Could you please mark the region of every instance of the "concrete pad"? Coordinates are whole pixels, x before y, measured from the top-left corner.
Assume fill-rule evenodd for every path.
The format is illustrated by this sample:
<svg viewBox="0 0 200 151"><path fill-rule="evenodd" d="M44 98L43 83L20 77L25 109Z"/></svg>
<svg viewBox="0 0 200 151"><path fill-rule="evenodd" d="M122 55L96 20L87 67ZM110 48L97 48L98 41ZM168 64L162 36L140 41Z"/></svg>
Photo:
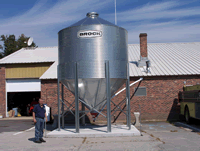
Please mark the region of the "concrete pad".
<svg viewBox="0 0 200 151"><path fill-rule="evenodd" d="M62 130L61 128L59 132L58 129L57 129L47 134L47 137L70 137L68 138L77 137L75 138L82 137L108 137L125 136L140 136L140 132L136 127L132 125L131 128L131 130L128 130L128 127L125 125L112 125L111 128L112 132L111 133L107 133L107 126L87 125L88 126L86 126L81 126L80 129L80 133L76 133L75 130L75 126L67 126L63 129Z"/></svg>

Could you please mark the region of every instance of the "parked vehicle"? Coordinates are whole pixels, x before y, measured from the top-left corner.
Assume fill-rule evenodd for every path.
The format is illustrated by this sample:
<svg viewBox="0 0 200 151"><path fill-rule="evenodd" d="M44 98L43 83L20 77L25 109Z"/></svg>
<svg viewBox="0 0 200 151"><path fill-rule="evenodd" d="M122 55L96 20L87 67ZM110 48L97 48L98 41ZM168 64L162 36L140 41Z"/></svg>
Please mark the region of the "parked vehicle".
<svg viewBox="0 0 200 151"><path fill-rule="evenodd" d="M180 109L181 109L180 113L183 115L184 115L186 122L189 123L191 122L191 118L200 119L200 85L195 85L193 86L185 86L182 92L179 92L178 96L180 104Z"/></svg>

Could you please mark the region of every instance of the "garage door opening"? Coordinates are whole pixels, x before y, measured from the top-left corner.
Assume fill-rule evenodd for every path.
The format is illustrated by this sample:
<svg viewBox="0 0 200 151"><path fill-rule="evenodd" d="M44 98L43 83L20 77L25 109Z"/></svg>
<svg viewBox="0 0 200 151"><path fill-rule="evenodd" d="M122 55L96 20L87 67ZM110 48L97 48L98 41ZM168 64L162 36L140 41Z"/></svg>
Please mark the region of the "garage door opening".
<svg viewBox="0 0 200 151"><path fill-rule="evenodd" d="M32 112L30 112L31 108L31 105L38 103L38 101L40 97L40 92L8 92L7 95L7 105L8 111L12 110L14 108L18 108L18 114L19 112L21 116L31 116L32 114Z"/></svg>

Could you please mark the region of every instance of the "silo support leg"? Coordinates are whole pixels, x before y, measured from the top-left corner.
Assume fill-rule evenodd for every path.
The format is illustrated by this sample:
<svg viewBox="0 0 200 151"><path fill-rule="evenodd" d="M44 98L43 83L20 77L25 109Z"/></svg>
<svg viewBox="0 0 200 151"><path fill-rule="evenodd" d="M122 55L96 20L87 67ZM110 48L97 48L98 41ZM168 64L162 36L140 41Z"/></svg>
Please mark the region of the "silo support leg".
<svg viewBox="0 0 200 151"><path fill-rule="evenodd" d="M62 127L64 130L64 102L62 101ZM61 96L62 94L62 99L63 101L64 99L64 85L62 83Z"/></svg>
<svg viewBox="0 0 200 151"><path fill-rule="evenodd" d="M127 105L127 125L130 131L131 127L131 119L130 104L130 86L128 85L130 85L129 70L129 63L127 63L127 76L126 87L126 91Z"/></svg>
<svg viewBox="0 0 200 151"><path fill-rule="evenodd" d="M106 81L106 87L107 101L107 131L108 133L111 132L111 111L110 102L111 98L110 87L110 82L109 67L109 61L106 61L105 66Z"/></svg>
<svg viewBox="0 0 200 151"><path fill-rule="evenodd" d="M59 64L57 67L57 89L58 93L57 91L58 103L58 131L60 131L60 87L59 82L60 84L59 77Z"/></svg>
<svg viewBox="0 0 200 151"><path fill-rule="evenodd" d="M78 90L78 74L77 65L77 61L75 64L75 121L76 133L79 133L79 105Z"/></svg>
<svg viewBox="0 0 200 151"><path fill-rule="evenodd" d="M127 120L129 120L128 115L129 117L128 112L128 102L127 93L127 89L126 91L126 124L128 128L129 124L128 126L129 121Z"/></svg>

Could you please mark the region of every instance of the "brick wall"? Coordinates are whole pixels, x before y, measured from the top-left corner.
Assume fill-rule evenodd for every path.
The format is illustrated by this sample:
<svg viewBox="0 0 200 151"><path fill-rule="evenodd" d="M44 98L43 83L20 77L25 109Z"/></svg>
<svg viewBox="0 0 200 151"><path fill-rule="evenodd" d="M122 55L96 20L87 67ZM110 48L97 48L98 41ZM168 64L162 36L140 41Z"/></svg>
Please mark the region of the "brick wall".
<svg viewBox="0 0 200 151"><path fill-rule="evenodd" d="M48 106L52 108L52 112L53 114L57 114L57 105L58 105L57 101L58 103L57 98L57 80L41 80L41 98L45 99L44 100L44 102L46 102Z"/></svg>
<svg viewBox="0 0 200 151"><path fill-rule="evenodd" d="M3 117L6 117L6 102L5 99L6 101L5 88L5 67L0 67L0 115L3 115Z"/></svg>
<svg viewBox="0 0 200 151"><path fill-rule="evenodd" d="M58 109L57 92L57 80L42 80L41 83L41 96L45 101L50 108L51 106L52 115L58 114ZM70 104L68 104L74 102L75 97L74 96L68 89L64 87L64 95L65 103L69 108ZM67 123L74 123L75 119L73 115L70 112L67 117ZM92 118L90 114L88 113L86 117L86 121L88 121L92 120ZM76 105L74 103L72 107L70 107L74 113L75 108L72 108ZM79 110L81 110L81 102L79 105ZM67 110L66 106L64 106L64 110ZM60 85L60 91L61 89L61 83ZM61 95L60 93L60 97L61 99ZM61 103L60 106L61 108ZM70 103L67 103L68 102Z"/></svg>
<svg viewBox="0 0 200 151"><path fill-rule="evenodd" d="M41 96L45 101L49 107L52 107L52 112L53 114L57 114L58 113L58 109L57 92L57 80L42 80L41 83ZM64 87L64 99L71 103L72 102L74 101L74 95ZM61 89L61 83L60 85L60 91ZM61 95L60 93L60 97L61 99ZM66 110L66 107L65 108Z"/></svg>
<svg viewBox="0 0 200 151"><path fill-rule="evenodd" d="M162 77L144 78L144 81L140 82L140 86L146 87L147 91L147 96L135 96L131 101L131 110L132 112L136 111L135 112L139 111L139 104L141 107L141 119L144 120L151 120L155 119L166 120L170 120L177 119L179 114L179 106L177 105L178 93L180 91L182 91L185 80L187 85L194 85L200 82L200 76L176 76L168 77L170 76L166 77ZM131 88L131 94L133 93L134 89L135 86L135 89L138 84ZM135 80L138 78L133 78L135 79L131 79L131 80Z"/></svg>
<svg viewBox="0 0 200 151"><path fill-rule="evenodd" d="M137 88L138 84L141 87L146 87L147 92L147 96L133 96L131 100L131 111L132 123L135 119L133 112L140 112L139 104L141 108L141 120L166 120L177 119L179 114L179 107L177 104L177 96L178 92L182 90L185 80L187 85L195 85L196 83L200 83L200 76L175 76L167 77L154 77L146 78L140 83L138 83L130 88L130 93L132 97L134 92L134 88ZM53 114L57 114L58 109L57 108L57 80L42 80L42 90L41 95L46 101L49 106L52 107ZM125 114L123 113L120 114L120 111L117 111L112 118L113 122L115 118L117 122L125 122L126 120ZM74 96L66 88L64 89L65 93L64 96L66 101L73 102L74 100ZM126 92L124 91L116 97L113 100L115 104L119 104L126 96ZM96 122L102 121L106 122L106 120L101 114ZM131 78L131 83L139 79L140 77L135 78ZM115 105L111 103L112 110L115 106ZM87 114L89 119L91 120L91 115ZM120 106L123 108L126 102ZM106 114L106 109L102 112ZM123 84L122 88L126 86Z"/></svg>

